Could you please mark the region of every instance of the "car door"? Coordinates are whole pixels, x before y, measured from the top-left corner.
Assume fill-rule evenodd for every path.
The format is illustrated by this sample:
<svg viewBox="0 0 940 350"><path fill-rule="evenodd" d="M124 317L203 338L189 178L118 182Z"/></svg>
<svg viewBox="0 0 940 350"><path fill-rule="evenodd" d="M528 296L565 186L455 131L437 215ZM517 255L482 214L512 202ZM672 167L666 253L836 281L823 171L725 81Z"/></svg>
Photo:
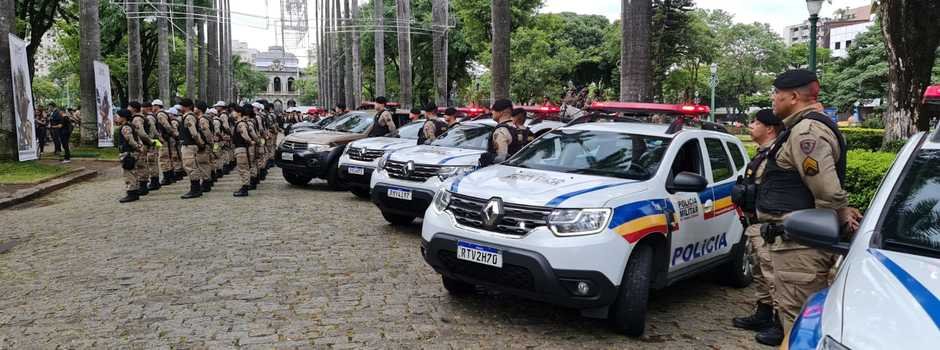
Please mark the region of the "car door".
<svg viewBox="0 0 940 350"><path fill-rule="evenodd" d="M710 191L708 201L704 208L704 218L705 224L704 228L712 234L701 249L702 260L730 252L731 246L739 240L741 230L733 229L735 225L740 226L734 205L731 200L731 191L736 181L738 170L723 140L707 136L704 140L707 157L708 175Z"/></svg>
<svg viewBox="0 0 940 350"><path fill-rule="evenodd" d="M713 233L706 228L703 205L711 201L711 189L707 189L701 193L679 192L667 194L678 219L678 230L671 235L670 240L669 271L672 272L688 266L696 261L700 255L697 247ZM709 179L706 173L704 150L701 138L693 137L682 143L673 160L667 180L667 186L674 176L681 172L689 172L697 174Z"/></svg>

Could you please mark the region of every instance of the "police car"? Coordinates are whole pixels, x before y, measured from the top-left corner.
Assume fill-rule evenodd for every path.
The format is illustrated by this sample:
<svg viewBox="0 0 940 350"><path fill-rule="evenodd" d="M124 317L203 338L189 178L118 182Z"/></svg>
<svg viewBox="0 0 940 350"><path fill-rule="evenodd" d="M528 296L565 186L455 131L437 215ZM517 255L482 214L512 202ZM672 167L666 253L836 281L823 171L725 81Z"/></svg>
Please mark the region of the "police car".
<svg viewBox="0 0 940 350"><path fill-rule="evenodd" d="M790 238L807 245L847 254L831 286L811 296L804 306L784 346L792 349L937 349L940 344L940 132L920 133L910 138L881 184L852 242L841 240L838 220L833 210L813 209L792 213L783 225Z"/></svg>
<svg viewBox="0 0 940 350"><path fill-rule="evenodd" d="M416 141L419 133L425 122L424 118L414 122L404 125L396 130L395 137L374 137L355 141L349 144L339 160L339 176L344 185L349 188L352 193L361 198L370 198L371 177L381 157L386 153L395 151L403 148L416 146Z"/></svg>
<svg viewBox="0 0 940 350"><path fill-rule="evenodd" d="M751 282L752 266L738 213L729 196L737 176L745 170L747 155L740 141L728 133L637 122L590 122L571 125L548 132L502 164L490 166L447 181L424 215L421 250L426 262L442 275L443 285L452 295L473 291L478 286L579 309L588 317L609 318L618 331L636 337L644 330L649 289L664 287L700 272L720 267L722 276L731 284L742 288ZM654 108L673 114L681 113L682 106L660 104Z"/></svg>
<svg viewBox="0 0 940 350"><path fill-rule="evenodd" d="M480 119L457 124L429 145L420 145L386 153L378 162L376 171L372 174L370 186L372 199L388 222L401 225L410 223L417 217L422 217L442 183L446 179L470 171L479 166L480 155L486 152L487 146L496 124L492 119Z"/></svg>

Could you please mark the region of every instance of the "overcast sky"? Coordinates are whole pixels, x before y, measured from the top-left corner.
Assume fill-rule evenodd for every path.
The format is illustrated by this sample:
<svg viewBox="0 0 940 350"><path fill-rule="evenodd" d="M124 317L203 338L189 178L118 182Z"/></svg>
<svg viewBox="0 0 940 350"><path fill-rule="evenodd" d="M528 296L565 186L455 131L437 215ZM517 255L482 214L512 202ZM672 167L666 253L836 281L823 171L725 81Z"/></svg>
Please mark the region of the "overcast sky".
<svg viewBox="0 0 940 350"><path fill-rule="evenodd" d="M695 0L698 8L721 9L733 14L736 21L744 23L759 22L769 23L778 33L782 33L784 26L799 23L809 17L803 0ZM248 43L249 47L264 51L271 45L280 45L280 38L275 38L275 24L280 17L279 0L231 0L233 38ZM621 0L544 0L543 13L566 12L602 15L612 20L619 18ZM821 15L828 16L837 8L856 7L870 4L872 0L831 0L831 3L824 4ZM307 62L306 51L315 42L304 40L287 40L288 50L298 56L301 66L305 66ZM313 24L313 11L312 8L308 10L311 27ZM285 39L297 39L292 34ZM359 0L361 4L366 0ZM308 0L311 5L314 1Z"/></svg>

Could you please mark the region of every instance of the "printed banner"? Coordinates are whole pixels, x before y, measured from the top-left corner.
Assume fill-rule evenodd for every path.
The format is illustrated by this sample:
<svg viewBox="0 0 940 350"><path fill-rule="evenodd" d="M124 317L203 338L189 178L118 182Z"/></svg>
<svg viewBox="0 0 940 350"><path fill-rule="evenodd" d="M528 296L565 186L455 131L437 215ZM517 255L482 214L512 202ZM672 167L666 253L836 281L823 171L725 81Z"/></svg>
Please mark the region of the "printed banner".
<svg viewBox="0 0 940 350"><path fill-rule="evenodd" d="M96 109L98 132L98 147L110 147L114 146L113 124L114 116L114 112L112 102L109 67L105 63L98 61L94 61L94 68L96 91Z"/></svg>
<svg viewBox="0 0 940 350"><path fill-rule="evenodd" d="M27 54L26 49L27 43L13 34L9 34L9 41L11 60L13 91L17 139L18 155L18 161L34 160L38 158L38 141L36 133L34 109L30 78L28 73Z"/></svg>

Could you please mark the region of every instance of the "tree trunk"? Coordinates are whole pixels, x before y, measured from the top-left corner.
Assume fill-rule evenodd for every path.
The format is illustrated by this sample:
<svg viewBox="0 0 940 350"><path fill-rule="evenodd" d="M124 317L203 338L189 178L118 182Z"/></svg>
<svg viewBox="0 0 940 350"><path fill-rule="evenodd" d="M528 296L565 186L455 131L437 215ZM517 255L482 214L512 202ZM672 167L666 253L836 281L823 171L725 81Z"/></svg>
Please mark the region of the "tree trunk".
<svg viewBox="0 0 940 350"><path fill-rule="evenodd" d="M354 109L357 105L354 95L353 79L354 79L353 69L352 48L352 38L349 29L352 24L350 20L351 16L351 4L349 0L344 0L345 10L342 17L342 31L344 32L343 36L344 66L344 84L345 100L350 109Z"/></svg>
<svg viewBox="0 0 940 350"><path fill-rule="evenodd" d="M402 109L410 109L412 105L412 65L411 46L410 29L411 17L410 0L397 0L397 15L399 63L400 94L399 98Z"/></svg>
<svg viewBox="0 0 940 350"><path fill-rule="evenodd" d="M79 5L80 11L80 35L82 39L80 43L80 89L81 111L81 134L82 144L86 146L97 146L98 134L98 125L96 105L97 96L93 61L100 58L100 43L99 0L81 0Z"/></svg>
<svg viewBox="0 0 940 350"><path fill-rule="evenodd" d="M353 99L356 105L362 101L362 66L360 48L360 34L358 30L359 18L359 6L357 0L347 0L350 5L351 3L351 15L353 27L352 32L352 41L351 45L352 53L352 73L353 79L352 83Z"/></svg>
<svg viewBox="0 0 940 350"><path fill-rule="evenodd" d="M128 42L128 64L127 68L128 76L128 100L141 102L143 97L142 88L142 74L141 51L140 28L140 23L137 3L129 0L126 4L127 18Z"/></svg>
<svg viewBox="0 0 940 350"><path fill-rule="evenodd" d="M650 100L651 78L650 46L651 0L622 0L622 37L620 69L620 100L624 102L646 102Z"/></svg>
<svg viewBox="0 0 940 350"><path fill-rule="evenodd" d="M199 48L199 100L208 101L207 97L208 59L208 46L206 43L206 22L203 20L197 20L197 33Z"/></svg>
<svg viewBox="0 0 940 350"><path fill-rule="evenodd" d="M218 86L217 99L223 101L227 101L225 94L226 79L225 70L225 54L226 50L225 43L226 38L225 15L225 0L218 0L216 8L218 12L217 22L218 30L218 66L219 70L218 81Z"/></svg>
<svg viewBox="0 0 940 350"><path fill-rule="evenodd" d="M324 104L324 85L323 81L324 65L322 59L323 44L322 42L321 31L322 25L320 17L320 1L314 1L314 37L316 37L316 54L317 76L317 90L318 92L316 105L323 106Z"/></svg>
<svg viewBox="0 0 940 350"><path fill-rule="evenodd" d="M930 81L937 49L940 44L940 29L934 21L940 16L940 3L932 1L881 0L879 8L889 65L888 79L887 109L884 114L885 134L883 146L887 146L895 141L905 139L912 135L916 130L928 131L930 121L923 102L923 94Z"/></svg>
<svg viewBox="0 0 940 350"><path fill-rule="evenodd" d="M226 14L226 39L225 44L226 50L224 55L226 64L225 66L226 82L226 96L228 101L236 102L233 91L234 75L233 63L232 58L233 54L232 49L232 34L231 9L230 0L225 0Z"/></svg>
<svg viewBox="0 0 940 350"><path fill-rule="evenodd" d="M385 34L384 21L385 9L383 0L374 0L374 16L376 20L376 25L374 34L375 70L375 80L374 97L386 95L385 62L384 43Z"/></svg>
<svg viewBox="0 0 940 350"><path fill-rule="evenodd" d="M322 14L324 29L322 35L324 50L323 56L324 60L324 76L325 82L324 91L326 94L326 100L325 105L326 109L331 109L336 103L334 92L335 87L333 78L335 71L332 47L332 37L330 32L332 31L332 0L324 0L323 5L323 10Z"/></svg>
<svg viewBox="0 0 940 350"><path fill-rule="evenodd" d="M510 46L511 16L509 0L493 0L491 9L492 15L492 55L491 74L492 78L491 99L493 100L509 98L510 94Z"/></svg>
<svg viewBox="0 0 940 350"><path fill-rule="evenodd" d="M18 156L17 137L15 123L15 118L12 82L12 71L8 34L15 30L16 17L14 0L0 0L0 160L16 160Z"/></svg>
<svg viewBox="0 0 940 350"><path fill-rule="evenodd" d="M209 0L208 5L209 9L206 29L207 35L207 48L206 52L207 64L207 87L205 100L211 105L218 99L219 83L219 43L218 36L219 32L218 27L218 9L216 0Z"/></svg>
<svg viewBox="0 0 940 350"><path fill-rule="evenodd" d="M185 36L186 46L186 60L185 65L186 97L191 98L195 98L195 79L194 44L194 31L193 8L193 0L187 0L186 5L186 18L185 22L186 30Z"/></svg>
<svg viewBox="0 0 940 350"><path fill-rule="evenodd" d="M331 42L333 55L333 80L333 94L335 102L346 104L343 88L344 82L344 72L342 44L341 34L339 32L339 19L341 15L341 8L339 0L335 0L332 5L332 27L333 37Z"/></svg>
<svg viewBox="0 0 940 350"><path fill-rule="evenodd" d="M433 67L433 73L435 89L435 103L440 106L448 105L448 37L447 33L448 15L448 0L432 0L432 45Z"/></svg>
<svg viewBox="0 0 940 350"><path fill-rule="evenodd" d="M169 53L168 46L169 39L168 36L168 19L169 13L167 10L166 0L160 0L158 20L158 77L159 97L165 104L170 103L171 99L169 81L170 83Z"/></svg>

